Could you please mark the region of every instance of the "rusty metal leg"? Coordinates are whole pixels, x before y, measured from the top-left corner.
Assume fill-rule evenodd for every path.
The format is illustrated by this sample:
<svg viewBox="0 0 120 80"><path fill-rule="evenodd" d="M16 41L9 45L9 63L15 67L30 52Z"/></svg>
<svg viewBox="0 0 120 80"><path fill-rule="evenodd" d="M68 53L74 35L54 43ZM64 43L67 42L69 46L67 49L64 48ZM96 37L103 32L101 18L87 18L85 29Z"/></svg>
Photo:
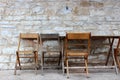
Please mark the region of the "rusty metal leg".
<svg viewBox="0 0 120 80"><path fill-rule="evenodd" d="M112 56L114 63L116 74L118 74L118 70L117 66L114 55L113 48L112 51Z"/></svg>
<svg viewBox="0 0 120 80"><path fill-rule="evenodd" d="M64 60L64 44L62 39L61 46L62 46L61 49L62 53L61 54L62 62L62 66L63 76L65 71Z"/></svg>
<svg viewBox="0 0 120 80"><path fill-rule="evenodd" d="M117 57L116 49L114 49L114 55L116 63L117 64L118 64ZM114 60L112 64L113 66L114 64Z"/></svg>
<svg viewBox="0 0 120 80"><path fill-rule="evenodd" d="M59 59L58 66L60 66L61 62L62 54L60 50L59 54L60 52Z"/></svg>
<svg viewBox="0 0 120 80"><path fill-rule="evenodd" d="M105 65L107 66L108 62L109 62L109 58L111 53L109 52L107 58ZM108 50L110 51L112 50Z"/></svg>
<svg viewBox="0 0 120 80"><path fill-rule="evenodd" d="M112 51L113 41L114 43L114 39L113 37L111 42L110 38L109 37L109 39L110 47L107 58L105 65L107 65L109 61L109 58Z"/></svg>

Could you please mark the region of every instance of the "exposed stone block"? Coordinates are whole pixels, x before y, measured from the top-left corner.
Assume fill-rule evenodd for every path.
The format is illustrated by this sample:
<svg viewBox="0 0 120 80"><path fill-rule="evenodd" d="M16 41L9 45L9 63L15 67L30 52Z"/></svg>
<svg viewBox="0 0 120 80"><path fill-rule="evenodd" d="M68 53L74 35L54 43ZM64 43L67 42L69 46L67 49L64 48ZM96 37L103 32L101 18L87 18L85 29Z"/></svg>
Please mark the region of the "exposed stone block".
<svg viewBox="0 0 120 80"><path fill-rule="evenodd" d="M0 46L6 46L8 43L7 39L3 38L0 38ZM1 51L1 50L0 49L0 51Z"/></svg>
<svg viewBox="0 0 120 80"><path fill-rule="evenodd" d="M81 7L77 6L79 7L74 7L73 12L74 15L89 15L90 14L89 9L90 8L85 7Z"/></svg>
<svg viewBox="0 0 120 80"><path fill-rule="evenodd" d="M10 62L10 56L8 55L1 55L0 58L0 63Z"/></svg>
<svg viewBox="0 0 120 80"><path fill-rule="evenodd" d="M14 29L16 27L12 25L7 24L9 25L1 25L0 27L2 28L6 28L9 29L7 28L11 29ZM3 24L4 24L4 23L3 22ZM8 30L6 30L6 31L7 31ZM3 30L3 32L4 32L4 31Z"/></svg>
<svg viewBox="0 0 120 80"><path fill-rule="evenodd" d="M10 62L15 63L16 61L16 53L14 53L14 54L10 56L10 60L11 58Z"/></svg>
<svg viewBox="0 0 120 80"><path fill-rule="evenodd" d="M98 58L100 59L98 60L105 60L106 58L106 56L101 54L101 56L100 54Z"/></svg>
<svg viewBox="0 0 120 80"><path fill-rule="evenodd" d="M99 10L101 9L91 9L90 12L90 16L104 16L105 14L104 9Z"/></svg>
<svg viewBox="0 0 120 80"><path fill-rule="evenodd" d="M37 6L33 8L32 12L36 14L43 14L44 12L44 8L40 7L41 6Z"/></svg>
<svg viewBox="0 0 120 80"><path fill-rule="evenodd" d="M9 21L10 20L15 20L13 18L15 17L11 16L5 16L4 19Z"/></svg>
<svg viewBox="0 0 120 80"><path fill-rule="evenodd" d="M15 16L14 15L13 20L18 21L24 20L25 16Z"/></svg>
<svg viewBox="0 0 120 80"><path fill-rule="evenodd" d="M57 31L69 31L73 30L73 27L68 27L66 28L62 27L55 27L54 30Z"/></svg>
<svg viewBox="0 0 120 80"><path fill-rule="evenodd" d="M6 23L6 25L10 23L7 21L0 21L0 25L5 25Z"/></svg>
<svg viewBox="0 0 120 80"><path fill-rule="evenodd" d="M3 54L10 54L8 55L12 54L16 54L16 50L18 50L16 48L18 47L6 47L8 48L3 48L2 51Z"/></svg>

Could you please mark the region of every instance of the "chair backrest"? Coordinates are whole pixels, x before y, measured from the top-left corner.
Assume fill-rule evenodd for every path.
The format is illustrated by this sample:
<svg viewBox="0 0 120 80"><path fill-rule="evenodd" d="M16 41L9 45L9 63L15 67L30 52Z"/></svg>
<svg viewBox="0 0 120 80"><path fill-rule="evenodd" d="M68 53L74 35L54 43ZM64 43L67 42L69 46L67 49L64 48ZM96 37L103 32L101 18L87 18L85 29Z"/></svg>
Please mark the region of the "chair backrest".
<svg viewBox="0 0 120 80"><path fill-rule="evenodd" d="M42 44L46 41L57 41L58 45L58 48L61 49L60 42L59 34L57 33L54 33L50 34L40 34L40 42L42 47L44 45ZM54 43L50 43L53 44L54 46Z"/></svg>
<svg viewBox="0 0 120 80"><path fill-rule="evenodd" d="M23 39L38 39L39 38L39 34L37 33L20 33L20 38Z"/></svg>
<svg viewBox="0 0 120 80"><path fill-rule="evenodd" d="M66 33L65 44L65 51L69 50L73 50L71 49L75 50L84 51L84 48L89 54L90 50L90 46L91 38L91 33Z"/></svg>
<svg viewBox="0 0 120 80"><path fill-rule="evenodd" d="M36 46L36 50L38 51L39 47L39 34L37 33L20 33L19 38L18 51L20 50L20 46L22 45L22 40L27 40L35 42Z"/></svg>
<svg viewBox="0 0 120 80"><path fill-rule="evenodd" d="M59 40L59 34L55 33L53 34L40 34L40 38L43 40Z"/></svg>

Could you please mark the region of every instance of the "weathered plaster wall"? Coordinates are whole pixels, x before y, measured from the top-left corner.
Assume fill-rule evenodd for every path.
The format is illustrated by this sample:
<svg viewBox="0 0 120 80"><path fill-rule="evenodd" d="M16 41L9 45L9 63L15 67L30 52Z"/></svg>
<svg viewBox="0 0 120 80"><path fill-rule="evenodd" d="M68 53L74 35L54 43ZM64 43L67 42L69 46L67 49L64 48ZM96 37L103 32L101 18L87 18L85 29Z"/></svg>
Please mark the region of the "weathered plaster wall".
<svg viewBox="0 0 120 80"><path fill-rule="evenodd" d="M26 33L27 32L36 32L40 33L45 32L56 32L63 33L69 31L79 31L84 32L82 31L88 32L92 32L92 34L114 34L119 35L120 33L120 0L0 0L0 69L12 69L14 68L15 58L15 52L17 48L18 38L19 33L22 32Z"/></svg>

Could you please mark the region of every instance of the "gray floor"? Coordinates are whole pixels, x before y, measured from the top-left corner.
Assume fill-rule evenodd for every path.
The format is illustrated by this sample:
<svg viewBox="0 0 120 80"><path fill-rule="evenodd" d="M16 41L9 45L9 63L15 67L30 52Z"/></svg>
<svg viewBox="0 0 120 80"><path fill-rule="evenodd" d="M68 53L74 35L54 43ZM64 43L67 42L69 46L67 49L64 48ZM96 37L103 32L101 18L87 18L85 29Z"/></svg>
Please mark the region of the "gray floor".
<svg viewBox="0 0 120 80"><path fill-rule="evenodd" d="M85 73L81 72L76 70L78 72L74 72L75 70L71 71L70 76L70 78L68 79L66 77L66 75L63 75L61 70L54 70L46 69L48 70L44 70L44 75L41 75L41 71L39 69L37 75L35 74L34 70L23 70L17 71L17 75L12 74L14 73L14 70L1 70L0 73L0 80L115 80L120 80L120 73L117 75L116 75L114 70L112 69L108 70L104 69L106 70L97 70L99 69L95 70L96 69L92 70L89 70L89 78L86 78L86 77Z"/></svg>

